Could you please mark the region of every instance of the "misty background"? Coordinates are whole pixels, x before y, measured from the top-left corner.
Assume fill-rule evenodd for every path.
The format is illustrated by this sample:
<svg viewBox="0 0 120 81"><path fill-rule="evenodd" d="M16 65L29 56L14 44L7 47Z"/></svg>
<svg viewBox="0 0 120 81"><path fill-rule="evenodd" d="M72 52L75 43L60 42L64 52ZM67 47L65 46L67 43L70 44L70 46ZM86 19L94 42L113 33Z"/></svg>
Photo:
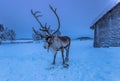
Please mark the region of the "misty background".
<svg viewBox="0 0 120 81"><path fill-rule="evenodd" d="M57 28L57 21L55 16L52 12L49 7L49 5L51 5L55 8L57 8L57 12L60 18L61 23L61 27L60 30L62 34L63 35L67 35L71 37L72 38L74 38L82 36L88 36L93 37L93 33L94 33L90 28L91 25L102 15L115 4L120 0L117 0L79 0L1 0L0 3L0 24L3 24L5 27L10 28L15 30L17 39L18 38L32 38L32 32L33 34L32 28L33 26L36 30L37 29L39 28L39 24L37 22L31 14L30 10L33 9L33 11L37 11L37 10L41 11L41 15L43 15L40 19L41 22L44 23L48 23L49 26L50 24L52 28L55 29Z"/></svg>

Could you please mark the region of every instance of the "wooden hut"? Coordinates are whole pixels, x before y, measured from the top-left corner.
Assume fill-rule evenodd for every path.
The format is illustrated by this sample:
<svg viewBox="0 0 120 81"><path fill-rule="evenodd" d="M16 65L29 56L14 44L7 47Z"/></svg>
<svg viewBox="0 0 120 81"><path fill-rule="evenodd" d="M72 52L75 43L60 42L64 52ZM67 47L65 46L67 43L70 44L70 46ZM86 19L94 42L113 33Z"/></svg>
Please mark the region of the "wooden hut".
<svg viewBox="0 0 120 81"><path fill-rule="evenodd" d="M94 30L94 47L119 47L120 45L120 2L116 4L113 8L108 11L95 22L90 28Z"/></svg>

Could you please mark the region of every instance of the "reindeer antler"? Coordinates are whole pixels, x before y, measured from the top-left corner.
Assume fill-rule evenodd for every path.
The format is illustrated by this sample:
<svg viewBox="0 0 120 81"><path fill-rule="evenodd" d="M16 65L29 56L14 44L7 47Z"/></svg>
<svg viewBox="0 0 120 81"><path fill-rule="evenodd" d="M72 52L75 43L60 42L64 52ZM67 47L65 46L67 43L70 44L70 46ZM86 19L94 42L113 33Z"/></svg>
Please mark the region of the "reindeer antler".
<svg viewBox="0 0 120 81"><path fill-rule="evenodd" d="M37 21L42 28L43 28L43 26L41 22L39 21L38 17L39 17L43 16L39 14L42 12L38 11L34 12L33 11L31 8L31 13Z"/></svg>
<svg viewBox="0 0 120 81"><path fill-rule="evenodd" d="M55 15L57 19L58 25L58 26L57 30L52 33L52 36L59 31L60 27L60 20L58 15L56 11L57 9L56 8L54 9L50 4L49 6L50 8Z"/></svg>
<svg viewBox="0 0 120 81"><path fill-rule="evenodd" d="M50 25L49 27L47 27L47 23L45 23L45 25L42 24L38 18L39 17L43 16L39 14L42 12L38 11L33 12L33 10L31 10L31 13L37 21L42 29L39 29L44 32L45 32L49 35L51 36L51 34L48 29L49 29Z"/></svg>
<svg viewBox="0 0 120 81"><path fill-rule="evenodd" d="M49 36L52 36L58 32L60 28L60 20L58 15L56 11L57 9L56 8L54 9L50 4L49 6L50 8L55 15L57 19L58 24L58 28L56 29L57 30L52 33L50 33L50 24L47 28L47 24L46 22L44 26L38 18L42 16L42 15L39 14L42 12L38 11L33 12L33 10L31 10L31 14L32 14L39 24L41 28L40 27L40 31L46 32Z"/></svg>

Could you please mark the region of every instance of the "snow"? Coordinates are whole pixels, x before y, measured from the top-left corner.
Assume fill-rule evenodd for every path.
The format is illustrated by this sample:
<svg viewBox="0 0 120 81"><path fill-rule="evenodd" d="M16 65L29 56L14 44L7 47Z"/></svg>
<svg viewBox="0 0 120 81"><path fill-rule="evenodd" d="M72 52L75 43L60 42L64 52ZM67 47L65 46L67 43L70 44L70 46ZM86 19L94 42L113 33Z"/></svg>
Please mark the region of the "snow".
<svg viewBox="0 0 120 81"><path fill-rule="evenodd" d="M20 39L22 40L0 40L1 43L4 44L15 44L28 43L33 43L33 42L32 38L31 40L24 40Z"/></svg>
<svg viewBox="0 0 120 81"><path fill-rule="evenodd" d="M70 53L70 58L69 63L68 61L69 66L68 68L64 68L62 64L62 58L60 52L58 52L56 60L56 65L52 65L53 55L50 51L49 54L43 47L43 42L38 43L34 43L14 44L4 44L0 45L0 81L120 81L120 57L119 51L120 49L119 47L111 48L93 48L92 43L93 45L93 41L91 40L83 41L75 40L71 42Z"/></svg>

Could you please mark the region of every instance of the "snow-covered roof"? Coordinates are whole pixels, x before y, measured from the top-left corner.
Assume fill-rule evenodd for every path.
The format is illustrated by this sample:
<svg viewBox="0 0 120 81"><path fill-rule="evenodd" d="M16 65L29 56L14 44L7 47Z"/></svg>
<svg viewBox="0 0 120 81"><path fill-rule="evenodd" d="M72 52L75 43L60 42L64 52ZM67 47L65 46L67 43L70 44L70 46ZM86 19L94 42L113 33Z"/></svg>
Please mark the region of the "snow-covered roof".
<svg viewBox="0 0 120 81"><path fill-rule="evenodd" d="M107 9L101 14L100 13L99 17L97 17L90 27L90 29L94 29L95 27L95 25L98 21L99 23L100 18L101 19L110 12L114 9L116 8L116 6L120 5L120 2L118 2L114 4L111 8Z"/></svg>

